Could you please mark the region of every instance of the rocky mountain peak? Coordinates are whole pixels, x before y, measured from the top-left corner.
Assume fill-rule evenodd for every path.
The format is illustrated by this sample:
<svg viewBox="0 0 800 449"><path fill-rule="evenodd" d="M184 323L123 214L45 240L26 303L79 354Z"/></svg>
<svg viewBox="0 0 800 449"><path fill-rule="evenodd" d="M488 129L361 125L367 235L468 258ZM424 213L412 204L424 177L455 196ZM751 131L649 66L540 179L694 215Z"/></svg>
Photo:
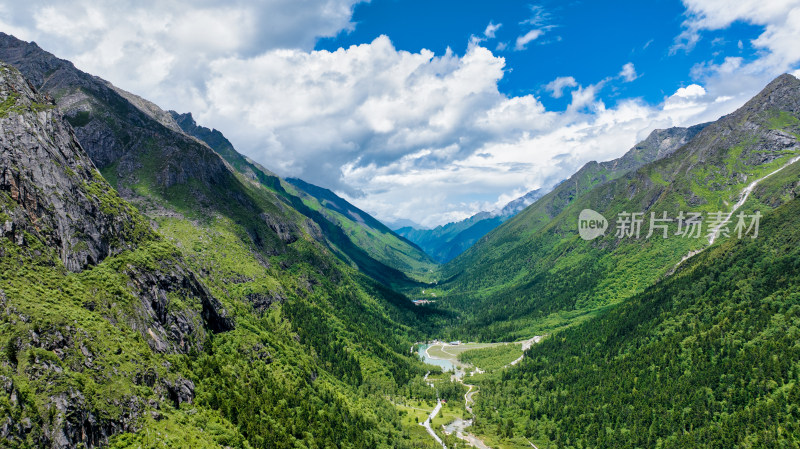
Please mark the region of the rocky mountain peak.
<svg viewBox="0 0 800 449"><path fill-rule="evenodd" d="M797 112L800 108L800 101L798 98L798 92L800 92L800 80L794 76L789 74L782 74L771 82L758 94L745 104L745 106L737 112L752 112L756 110L778 109L791 112Z"/></svg>
<svg viewBox="0 0 800 449"><path fill-rule="evenodd" d="M510 217L516 214L546 194L547 190L543 188L539 188L528 192L524 195L506 204L503 208L496 212L496 215L504 217Z"/></svg>
<svg viewBox="0 0 800 449"><path fill-rule="evenodd" d="M61 117L51 99L37 93L15 68L0 62L0 194L0 224L3 234L22 246L26 246L26 235L33 235L41 238L51 248L56 248L65 267L71 271L79 271L102 260L106 257L129 248L141 239L152 235L148 224L123 201L102 177L76 140L71 128Z"/></svg>

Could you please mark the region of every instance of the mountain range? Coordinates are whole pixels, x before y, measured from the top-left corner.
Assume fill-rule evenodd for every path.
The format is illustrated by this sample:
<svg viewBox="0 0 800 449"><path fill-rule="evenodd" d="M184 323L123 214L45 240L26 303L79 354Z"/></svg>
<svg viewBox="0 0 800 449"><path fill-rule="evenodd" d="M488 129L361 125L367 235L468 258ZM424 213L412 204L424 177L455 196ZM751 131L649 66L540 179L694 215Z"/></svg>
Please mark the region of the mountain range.
<svg viewBox="0 0 800 449"><path fill-rule="evenodd" d="M643 141L617 159L598 163L594 161L586 164L575 174L555 187L557 192L548 203L553 213L582 192L590 190L596 185L616 178L632 170L666 156L684 144L706 125L702 124L687 128L673 128L662 130L655 130ZM492 212L481 212L459 222L454 222L431 229L420 229L409 225L395 229L397 233L418 245L439 263L446 263L465 251L484 236L548 193L548 189L536 189L509 203L499 210Z"/></svg>
<svg viewBox="0 0 800 449"><path fill-rule="evenodd" d="M395 229L396 233L416 244L436 261L442 263L448 262L463 252L479 239L541 197L545 192L541 189L536 189L509 203L501 209L491 212L481 212L463 220L438 226L433 229L422 229L411 226L406 226Z"/></svg>
<svg viewBox="0 0 800 449"><path fill-rule="evenodd" d="M441 447L422 426L432 409L443 410L429 430L449 447L462 441L439 426L471 417L469 431L496 447L720 447L792 447L800 438L799 264L797 224L800 208L800 79L782 74L738 110L711 123L655 131L616 160L590 163L549 191L533 191L502 209L431 230L391 229L331 191L297 178L284 179L238 152L219 130L198 125L191 114L167 111L29 43L0 32L0 309L0 436L7 447L239 447L246 448L353 447ZM418 358L416 343L441 339L485 342L528 341L524 355L457 381ZM587 209L607 225L591 240L578 231ZM477 350L497 359L513 351L502 345ZM641 229L634 233L632 213L641 214ZM690 229L685 218L691 213L700 218Z"/></svg>
<svg viewBox="0 0 800 449"><path fill-rule="evenodd" d="M446 282L439 286L440 303L461 314L453 323L457 335L480 335L486 340L550 333L543 343L528 350L518 368L483 379L475 419L480 433L502 435L503 441L523 446L533 440L538 447L720 447L781 447L799 439L796 376L800 361L796 343L799 269L796 241L800 186L800 79L783 74L738 110L698 129L674 130L686 140L652 162L584 190L556 188L444 267ZM644 217L673 217L664 235L660 227L649 239L647 218L641 236L619 235L621 214L640 211ZM577 233L579 215L590 208L609 220L609 231L593 240L583 240ZM700 212L702 231L696 237L678 229L680 212ZM727 236L714 235L713 215L720 211L729 219ZM739 213L750 221L737 233ZM753 217L764 216L754 227Z"/></svg>
<svg viewBox="0 0 800 449"><path fill-rule="evenodd" d="M593 209L611 221L622 212L639 212L649 219L651 213L677 218L681 211L705 214L730 210L741 198L752 181L783 167L754 190L740 211L774 208L796 192L795 164L790 163L797 154L796 120L800 82L790 74L778 78L740 109L713 123L683 130L656 132L651 137L673 133L693 137L661 158L632 170L606 176L607 168L600 164L589 164L567 181L478 242L467 251L443 267L439 296L451 296L453 307L472 317L461 322L487 338L525 335L530 331L556 328L563 324L590 317L593 311L618 303L664 277L688 254L706 248L710 242L702 238L641 238L615 238L616 225L603 237L587 243L576 234L578 216L583 209ZM761 194L769 187L769 195ZM580 184L588 186L581 192ZM577 181L577 196L573 181Z"/></svg>
<svg viewBox="0 0 800 449"><path fill-rule="evenodd" d="M220 132L197 125L190 113L182 114L170 111L176 126L189 135L197 138L208 145L237 170L254 180L270 185L291 198L291 204L319 226L329 245L342 259L379 279L385 279L386 273L396 270L392 275L397 279L409 280L404 275L409 274L415 279L427 279L436 264L418 247L391 230L379 221L328 190L295 178L281 179L267 169L237 152L229 141Z"/></svg>
<svg viewBox="0 0 800 449"><path fill-rule="evenodd" d="M4 417L2 439L15 447L59 447L133 445L273 447L328 441L322 445L398 446L404 439L397 412L383 397L371 392L397 389L425 369L407 350L425 328L421 311L386 286L391 282L415 282L375 259L305 206L301 199L286 192L283 181L263 170L241 173L206 144L171 124L171 115L41 50L37 45L1 35L0 58L16 66L2 65L3 192L2 291L3 321L0 408ZM166 440L152 439L167 432ZM380 282L362 273L374 273Z"/></svg>

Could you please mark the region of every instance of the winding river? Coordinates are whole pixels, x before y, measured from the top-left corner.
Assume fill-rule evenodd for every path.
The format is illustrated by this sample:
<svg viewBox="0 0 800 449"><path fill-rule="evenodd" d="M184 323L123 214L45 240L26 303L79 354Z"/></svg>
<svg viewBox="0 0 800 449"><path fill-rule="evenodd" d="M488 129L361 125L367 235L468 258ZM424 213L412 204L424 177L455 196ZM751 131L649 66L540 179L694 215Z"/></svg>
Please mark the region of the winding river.
<svg viewBox="0 0 800 449"><path fill-rule="evenodd" d="M427 349L433 345L430 344L420 344L418 348L418 353L425 363L441 367L445 371L456 371L456 366L452 361L444 359L434 358L427 353Z"/></svg>

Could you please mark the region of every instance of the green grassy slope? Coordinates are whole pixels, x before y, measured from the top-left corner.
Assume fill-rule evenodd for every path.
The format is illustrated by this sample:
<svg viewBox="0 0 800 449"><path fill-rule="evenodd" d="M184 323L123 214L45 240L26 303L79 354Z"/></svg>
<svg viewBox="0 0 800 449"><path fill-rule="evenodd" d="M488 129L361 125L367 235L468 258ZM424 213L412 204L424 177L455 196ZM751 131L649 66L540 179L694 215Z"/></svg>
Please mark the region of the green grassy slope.
<svg viewBox="0 0 800 449"><path fill-rule="evenodd" d="M556 209L554 219L548 209L555 205L552 195L546 196L491 233L443 269L447 283L439 286L446 299L441 302L467 319L455 332L486 338L514 339L537 334L586 318L595 311L638 293L666 274L689 252L707 246L707 240L675 237L646 239L650 212L676 217L679 211L708 212L729 210L750 182L780 167L800 152L798 145L800 81L788 74L777 79L738 111L704 128L688 143L670 155L610 182L603 183ZM599 211L611 222L606 236L590 242L583 241L577 234L577 217L584 207ZM614 236L617 215L624 211L644 212L647 219L640 239L619 239ZM768 208L781 203L781 197L774 197ZM677 229L673 222L671 232Z"/></svg>
<svg viewBox="0 0 800 449"><path fill-rule="evenodd" d="M358 247L363 249L373 258L391 267L406 273L419 280L429 280L437 265L421 248L392 231L378 220L339 197L329 190L315 186L298 179L291 178L286 181L293 186L297 196L301 197L307 206L320 213L328 220L340 227L345 233Z"/></svg>
<svg viewBox="0 0 800 449"><path fill-rule="evenodd" d="M252 162L235 150L233 146L220 132L197 125L190 114L179 114L172 112L172 116L185 132L205 142L246 178L258 181L281 196L283 200L315 222L330 246L343 259L375 278L390 284L410 283L404 274L418 280L428 279L437 265L420 248L396 234L380 222L330 191L296 179L283 180L256 163Z"/></svg>
<svg viewBox="0 0 800 449"><path fill-rule="evenodd" d="M791 231L800 226L800 200L794 199L766 215L757 239L729 240L690 259L677 273L587 323L556 334L531 349L519 367L482 384L476 411L489 426L499 420L513 419L516 430L543 448L601 447L716 448L795 447L800 436L800 377L800 246L799 233Z"/></svg>
<svg viewBox="0 0 800 449"><path fill-rule="evenodd" d="M161 447L163 432L170 431L171 447L229 446L276 447L403 447L407 436L396 410L383 397L425 370L408 350L422 328L420 313L408 300L341 261L315 221L296 209L275 177L253 178L232 170L209 147L160 123L103 83L34 46L5 38L2 53L15 61L58 100L77 99L58 107L76 128L76 135L108 181L136 206L157 229L156 247L106 260L86 274L66 274L55 259L36 263L3 257L3 283L9 310L25 310L3 322L3 376L12 380L1 400L19 434L14 446L38 445L42 426L27 426L25 418L60 426L45 404L67 394L65 404L80 404L74 393L100 402L108 390L111 409L87 408L110 414L109 425L80 440L91 447L109 440L119 446ZM146 344L150 328L140 326L126 309L133 286L145 284L137 264L155 268L169 257L183 260L203 291L221 301L237 326L227 332L198 334L184 352L160 354ZM154 314L200 307L171 285L180 279L167 272L151 280L166 289ZM54 374L64 370L65 359L48 346L38 346L29 328L50 330L54 322L70 354L81 354L69 360L71 373L63 380ZM78 343L92 341L86 349L103 371L95 375L80 365L87 357ZM187 380L171 389L151 387L151 370L157 378ZM404 275L397 270L374 268L392 281ZM43 384L32 384L33 372L55 377ZM124 415L132 396L140 414ZM168 333L184 325L178 321L166 326ZM14 243L2 238L10 255ZM43 279L41 287L30 280Z"/></svg>

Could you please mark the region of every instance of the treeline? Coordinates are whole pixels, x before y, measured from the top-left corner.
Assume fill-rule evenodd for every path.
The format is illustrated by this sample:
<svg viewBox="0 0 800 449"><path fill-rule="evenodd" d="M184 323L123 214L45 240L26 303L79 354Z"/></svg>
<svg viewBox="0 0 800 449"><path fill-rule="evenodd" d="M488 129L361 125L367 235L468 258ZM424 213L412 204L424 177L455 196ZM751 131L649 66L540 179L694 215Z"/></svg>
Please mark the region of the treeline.
<svg viewBox="0 0 800 449"><path fill-rule="evenodd" d="M578 448L596 447L635 448L639 447L676 448L798 447L800 439L800 241L800 200L795 200L768 215L756 240L731 241L696 256L678 273L592 321L557 334L531 349L519 368L505 372L501 378L485 382L475 408L481 421L503 427L509 418L531 439L540 442L539 447Z"/></svg>

